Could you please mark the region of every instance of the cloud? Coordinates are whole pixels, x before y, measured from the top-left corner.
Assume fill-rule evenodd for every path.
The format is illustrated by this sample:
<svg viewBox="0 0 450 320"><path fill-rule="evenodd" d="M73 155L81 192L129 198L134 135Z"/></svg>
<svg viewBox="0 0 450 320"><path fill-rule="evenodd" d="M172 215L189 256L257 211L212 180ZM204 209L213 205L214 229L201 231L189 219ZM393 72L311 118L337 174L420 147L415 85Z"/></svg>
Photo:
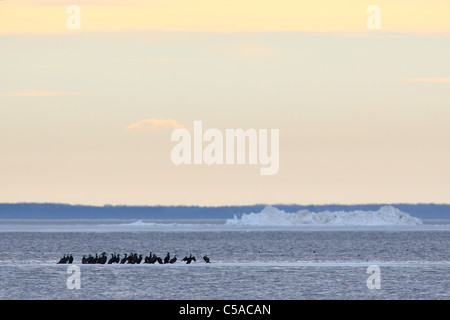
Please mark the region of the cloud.
<svg viewBox="0 0 450 320"><path fill-rule="evenodd" d="M450 82L450 78L412 78L410 79L404 79L401 81L410 82L445 82Z"/></svg>
<svg viewBox="0 0 450 320"><path fill-rule="evenodd" d="M185 128L185 126L179 123L175 120L171 118L163 119L152 118L148 118L129 125L127 127L128 130L152 131L155 131L159 129L168 129L172 128L174 129L181 128Z"/></svg>
<svg viewBox="0 0 450 320"><path fill-rule="evenodd" d="M83 95L83 93L73 92L68 92L48 91L27 91L23 92L18 92L14 93L0 94L0 96L5 97L40 97L59 96L74 96Z"/></svg>

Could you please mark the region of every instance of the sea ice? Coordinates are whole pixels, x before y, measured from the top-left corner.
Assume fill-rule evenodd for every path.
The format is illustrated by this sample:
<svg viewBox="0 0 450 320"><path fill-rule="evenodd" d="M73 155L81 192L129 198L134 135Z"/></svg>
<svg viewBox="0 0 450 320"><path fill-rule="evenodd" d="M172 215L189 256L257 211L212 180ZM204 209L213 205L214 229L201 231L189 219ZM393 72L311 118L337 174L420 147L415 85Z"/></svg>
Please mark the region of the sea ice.
<svg viewBox="0 0 450 320"><path fill-rule="evenodd" d="M422 221L392 206L384 206L376 211L365 211L361 210L349 211L333 211L311 212L307 210L301 210L295 213L289 213L271 206L266 206L260 213L254 213L244 214L239 218L235 215L233 219L227 219L226 224L229 225L269 226L321 225L332 225L347 226L352 225L369 226L392 225L421 225Z"/></svg>

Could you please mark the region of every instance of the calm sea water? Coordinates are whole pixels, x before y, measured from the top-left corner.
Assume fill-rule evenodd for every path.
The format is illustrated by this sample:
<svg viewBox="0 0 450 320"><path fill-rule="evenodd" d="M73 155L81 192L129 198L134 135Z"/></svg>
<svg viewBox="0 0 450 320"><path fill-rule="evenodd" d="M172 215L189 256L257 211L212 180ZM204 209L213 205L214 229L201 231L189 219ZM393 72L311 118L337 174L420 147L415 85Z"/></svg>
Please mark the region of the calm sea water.
<svg viewBox="0 0 450 320"><path fill-rule="evenodd" d="M434 226L429 225L398 228L385 227L367 228L243 228L225 226L220 222L205 221L199 224L188 221L174 223L156 224L152 222L84 221L0 221L0 299L284 299L450 299L450 224ZM179 259L174 265L143 264L81 265L82 255L105 252L125 254L133 251L147 256L151 251L163 257L168 252ZM74 256L74 264L80 267L80 289L67 289L67 279L72 275L67 273L68 265L56 265L57 261L68 252ZM367 284L369 265L377 265L380 269L380 289L369 289ZM179 261L188 254L195 255L198 261L188 265ZM202 255L208 255L212 261L209 265L202 261Z"/></svg>

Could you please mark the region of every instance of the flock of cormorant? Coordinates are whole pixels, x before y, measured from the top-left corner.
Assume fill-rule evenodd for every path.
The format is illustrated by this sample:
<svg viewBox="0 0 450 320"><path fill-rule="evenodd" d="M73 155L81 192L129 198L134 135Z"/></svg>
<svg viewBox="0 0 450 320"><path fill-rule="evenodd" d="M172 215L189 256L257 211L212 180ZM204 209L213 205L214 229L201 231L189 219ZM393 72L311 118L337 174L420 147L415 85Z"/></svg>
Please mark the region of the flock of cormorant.
<svg viewBox="0 0 450 320"><path fill-rule="evenodd" d="M102 252L101 254L97 254L96 252L95 256L89 254L88 256L84 255L83 256L81 263L84 264L139 264L143 263L148 264L153 264L157 263L162 264L171 264L176 263L177 259L176 255L171 258L169 251L163 259L152 252L147 256L143 257L143 255L135 253L125 254L121 259L120 254L112 253L110 258L108 259L106 252ZM62 257L57 264L72 264L74 260L72 254L67 254ZM196 257L191 254L189 256L185 256L181 261L189 265L192 261L196 261ZM206 263L210 263L210 258L206 255L202 257Z"/></svg>

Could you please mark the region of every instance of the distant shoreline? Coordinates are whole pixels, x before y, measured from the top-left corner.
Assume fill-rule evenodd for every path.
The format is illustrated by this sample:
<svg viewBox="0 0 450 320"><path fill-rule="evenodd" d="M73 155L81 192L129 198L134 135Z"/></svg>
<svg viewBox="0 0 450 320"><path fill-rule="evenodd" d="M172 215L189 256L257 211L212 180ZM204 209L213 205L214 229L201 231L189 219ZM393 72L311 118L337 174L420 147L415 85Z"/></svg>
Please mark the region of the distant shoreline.
<svg viewBox="0 0 450 320"><path fill-rule="evenodd" d="M232 206L218 206L214 207L204 206L136 206L114 205L97 206L50 203L0 203L0 220L75 220L86 219L90 220L139 219L162 220L174 219L178 220L189 219L230 219L235 215L239 217L244 213L259 212L267 205L263 204ZM296 212L300 210L307 210L312 212L331 211L378 210L381 206L390 205L414 217L426 220L450 220L450 204L418 204L394 203L386 204L367 204L345 205L338 204L318 205L276 204L271 205L286 212Z"/></svg>

